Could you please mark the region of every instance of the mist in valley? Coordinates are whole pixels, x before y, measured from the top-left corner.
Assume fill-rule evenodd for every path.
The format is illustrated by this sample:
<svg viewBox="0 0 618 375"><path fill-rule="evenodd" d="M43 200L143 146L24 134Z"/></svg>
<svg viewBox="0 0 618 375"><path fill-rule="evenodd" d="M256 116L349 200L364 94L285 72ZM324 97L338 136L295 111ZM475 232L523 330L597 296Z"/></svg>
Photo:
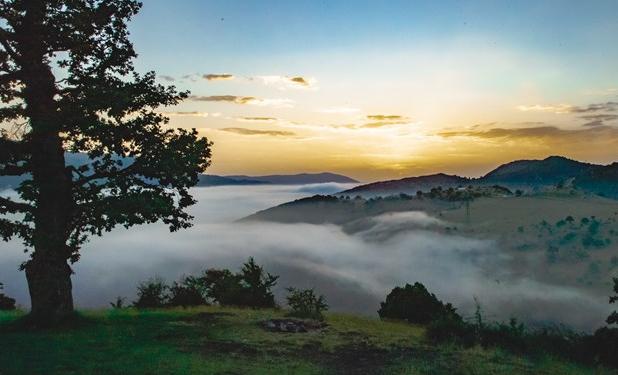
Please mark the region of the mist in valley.
<svg viewBox="0 0 618 375"><path fill-rule="evenodd" d="M283 304L286 286L311 287L325 295L332 311L359 313L375 316L380 303L394 286L420 281L441 300L452 302L465 317L473 314L475 298L479 301L488 319L501 320L516 317L532 324L565 323L577 329L590 330L601 325L611 309L605 296L589 294L574 286L550 285L537 280L531 275L527 277L516 276L509 269L509 253L501 250L497 242L490 238L478 239L433 231L432 226L449 224L420 212L401 212L374 217L362 231L352 234L335 225L287 224L264 222L240 223L236 221L257 211L312 194L336 192L350 187L336 184L298 186L259 186L196 188L192 190L199 203L191 209L196 221L191 229L170 233L163 224L146 225L125 230L117 229L102 238L94 238L83 248L81 261L74 265L73 285L76 305L80 308L106 308L118 295L133 300L137 283L151 277L159 276L171 282L186 274L197 274L208 268L229 268L235 270L251 255L270 272L281 276L276 291L278 301ZM27 307L29 301L25 276L17 267L27 258L20 242L0 243L0 281L5 283L5 292L17 299L20 305Z"/></svg>

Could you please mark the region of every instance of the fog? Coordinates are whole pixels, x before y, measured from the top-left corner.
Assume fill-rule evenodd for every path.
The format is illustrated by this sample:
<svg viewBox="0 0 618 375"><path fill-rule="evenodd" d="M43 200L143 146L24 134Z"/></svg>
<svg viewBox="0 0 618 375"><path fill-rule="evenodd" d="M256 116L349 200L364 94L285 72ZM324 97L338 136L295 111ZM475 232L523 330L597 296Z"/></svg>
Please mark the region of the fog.
<svg viewBox="0 0 618 375"><path fill-rule="evenodd" d="M502 320L515 316L530 323L565 323L577 329L587 330L601 325L610 310L606 297L588 295L574 287L544 284L532 278L515 278L508 270L508 255L500 250L496 242L445 234L432 231L432 226L446 224L419 211L389 214L371 218L369 229L350 235L335 225L260 223L237 223L238 219L271 206L316 193L331 193L350 186L326 184L301 186L254 186L198 188L192 190L199 202L191 211L196 218L194 228L170 234L164 225L158 224L115 230L101 238L94 238L83 248L81 261L74 265L74 293L76 305L82 308L106 307L117 295L134 299L136 283L156 275L172 281L184 274L196 274L207 268L218 267L237 269L251 255L270 272L281 276L275 293L279 302L284 303L285 286L312 287L326 296L330 310L375 315L380 303L393 286L420 281L442 300L452 302L465 316L472 313L476 296L488 318ZM20 263L27 259L19 242L0 243L0 282L5 283L5 293L17 299L20 305L27 307L29 302L24 273L17 270Z"/></svg>

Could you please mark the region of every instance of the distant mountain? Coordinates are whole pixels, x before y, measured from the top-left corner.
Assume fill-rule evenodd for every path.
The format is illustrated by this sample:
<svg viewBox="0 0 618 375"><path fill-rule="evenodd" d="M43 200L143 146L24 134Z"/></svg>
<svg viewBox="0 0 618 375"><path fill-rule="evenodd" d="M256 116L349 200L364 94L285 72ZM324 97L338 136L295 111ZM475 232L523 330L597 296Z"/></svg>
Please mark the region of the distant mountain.
<svg viewBox="0 0 618 375"><path fill-rule="evenodd" d="M534 191L565 184L584 191L609 197L618 198L618 162L605 166L581 162L559 156L551 156L542 160L519 160L504 164L493 170L482 177L474 179L441 174L417 177L411 177L398 180L385 181L362 185L339 193L341 195L359 195L366 196L389 195L404 193L413 195L417 190L425 191L438 186L445 188L472 185L500 185L515 189L530 190Z"/></svg>
<svg viewBox="0 0 618 375"><path fill-rule="evenodd" d="M305 173L289 175L276 175L254 176L237 175L235 176L223 176L227 178L239 180L247 180L260 181L264 183L283 185L298 185L324 183L358 183L358 181L346 176L332 173L325 172L323 173L314 173L316 174Z"/></svg>
<svg viewBox="0 0 618 375"><path fill-rule="evenodd" d="M197 186L203 187L214 186L239 185L258 185L269 184L268 182L260 181L247 178L248 179L240 178L232 178L224 176L202 174L199 176L199 180Z"/></svg>
<svg viewBox="0 0 618 375"><path fill-rule="evenodd" d="M554 185L571 178L576 178L588 175L594 170L603 166L580 162L559 156L552 156L542 160L524 160L514 161L500 166L482 177L480 181L488 183L498 183L532 185Z"/></svg>
<svg viewBox="0 0 618 375"><path fill-rule="evenodd" d="M431 175L415 177L411 177L395 180L382 181L363 185L347 190L341 193L350 195L368 193L375 195L399 193L414 194L418 191L427 191L434 187L441 186L444 188L453 187L469 184L471 179L454 175L449 175L440 173Z"/></svg>
<svg viewBox="0 0 618 375"><path fill-rule="evenodd" d="M197 186L202 187L218 186L237 185L262 185L266 184L279 185L300 185L330 183L358 183L358 181L343 175L325 172L312 174L307 173L288 175L244 176L245 175L228 176L224 176L205 174L200 174ZM17 187L24 179L28 178L27 175L19 177L5 176L0 176L0 189L13 188ZM80 165L87 162L87 156L80 154L66 154L67 163L73 165Z"/></svg>

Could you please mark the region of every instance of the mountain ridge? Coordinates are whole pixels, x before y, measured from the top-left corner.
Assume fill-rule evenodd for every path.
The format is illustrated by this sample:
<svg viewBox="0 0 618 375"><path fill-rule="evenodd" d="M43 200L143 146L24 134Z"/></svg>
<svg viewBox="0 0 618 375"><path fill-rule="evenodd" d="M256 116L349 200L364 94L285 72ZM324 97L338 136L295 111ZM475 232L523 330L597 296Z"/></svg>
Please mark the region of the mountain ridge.
<svg viewBox="0 0 618 375"><path fill-rule="evenodd" d="M547 187L563 184L569 181L575 187L597 194L618 198L618 162L604 165L582 162L561 156L550 156L544 159L531 159L517 160L502 164L481 177L477 178L471 178L441 173L422 176L408 177L402 179L381 181L361 185L338 193L338 195L354 194L363 195L387 195L403 193L414 194L418 191L424 191L439 186L445 188L469 185L492 185L499 184L513 189L532 190L538 190Z"/></svg>

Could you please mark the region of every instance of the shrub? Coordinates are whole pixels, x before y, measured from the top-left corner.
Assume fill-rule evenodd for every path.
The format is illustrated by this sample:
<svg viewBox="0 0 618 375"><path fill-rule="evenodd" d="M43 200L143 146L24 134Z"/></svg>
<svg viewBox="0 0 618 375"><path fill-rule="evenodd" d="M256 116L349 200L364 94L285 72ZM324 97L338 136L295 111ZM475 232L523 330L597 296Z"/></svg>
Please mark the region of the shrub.
<svg viewBox="0 0 618 375"><path fill-rule="evenodd" d="M138 299L132 304L138 308L155 308L164 307L167 303L169 297L167 293L169 288L161 278L155 277L139 284L137 288L138 289L137 294Z"/></svg>
<svg viewBox="0 0 618 375"><path fill-rule="evenodd" d="M193 306L206 305L207 303L205 296L204 284L201 280L193 276L187 276L182 278L179 282L174 282L170 288L169 305L172 306L183 306L181 307Z"/></svg>
<svg viewBox="0 0 618 375"><path fill-rule="evenodd" d="M285 289L288 291L287 302L291 309L290 316L301 318L306 318L318 320L324 320L323 312L328 310L328 306L323 295L316 295L313 289L298 289L291 287Z"/></svg>
<svg viewBox="0 0 618 375"><path fill-rule="evenodd" d="M201 279L205 288L207 297L213 301L223 305L233 305L239 298L242 289L239 276L226 269L208 269L204 274Z"/></svg>
<svg viewBox="0 0 618 375"><path fill-rule="evenodd" d="M461 319L456 310L450 303L445 304L438 300L434 294L429 293L423 284L417 282L414 285L406 284L403 288L399 287L394 288L386 297L386 301L381 303L381 307L378 312L380 318L400 319L405 320L410 323L423 324L427 324L433 321L446 317L452 317L455 319Z"/></svg>
<svg viewBox="0 0 618 375"><path fill-rule="evenodd" d="M276 284L279 277L264 271L263 267L256 264L253 258L249 258L248 262L245 263L241 271L241 280L245 294L245 306L262 307L274 307L275 305L274 296L271 291L271 290Z"/></svg>
<svg viewBox="0 0 618 375"><path fill-rule="evenodd" d="M618 329L616 328L602 327L596 331L592 336L587 339L587 351L589 356L595 359L603 365L611 367L618 368L618 355L616 355L616 348L618 348Z"/></svg>
<svg viewBox="0 0 618 375"><path fill-rule="evenodd" d="M5 295L6 294L0 293L0 310L15 310L16 308L16 300ZM0 284L0 290L4 289L3 288L3 284L1 282Z"/></svg>
<svg viewBox="0 0 618 375"><path fill-rule="evenodd" d="M428 326L426 332L427 339L435 343L452 343L468 347L473 345L476 341L475 336L475 332L472 325L465 323L458 315L446 315L432 321Z"/></svg>
<svg viewBox="0 0 618 375"><path fill-rule="evenodd" d="M235 274L228 270L211 269L206 271L201 279L206 291L206 295L214 301L222 305L241 306L259 308L268 308L276 306L272 289L276 284L278 277L264 271L263 267L256 264L253 258L250 258L243 266L241 272Z"/></svg>
<svg viewBox="0 0 618 375"><path fill-rule="evenodd" d="M124 308L125 298L118 296L115 302L110 302L110 305L115 309L120 309Z"/></svg>

